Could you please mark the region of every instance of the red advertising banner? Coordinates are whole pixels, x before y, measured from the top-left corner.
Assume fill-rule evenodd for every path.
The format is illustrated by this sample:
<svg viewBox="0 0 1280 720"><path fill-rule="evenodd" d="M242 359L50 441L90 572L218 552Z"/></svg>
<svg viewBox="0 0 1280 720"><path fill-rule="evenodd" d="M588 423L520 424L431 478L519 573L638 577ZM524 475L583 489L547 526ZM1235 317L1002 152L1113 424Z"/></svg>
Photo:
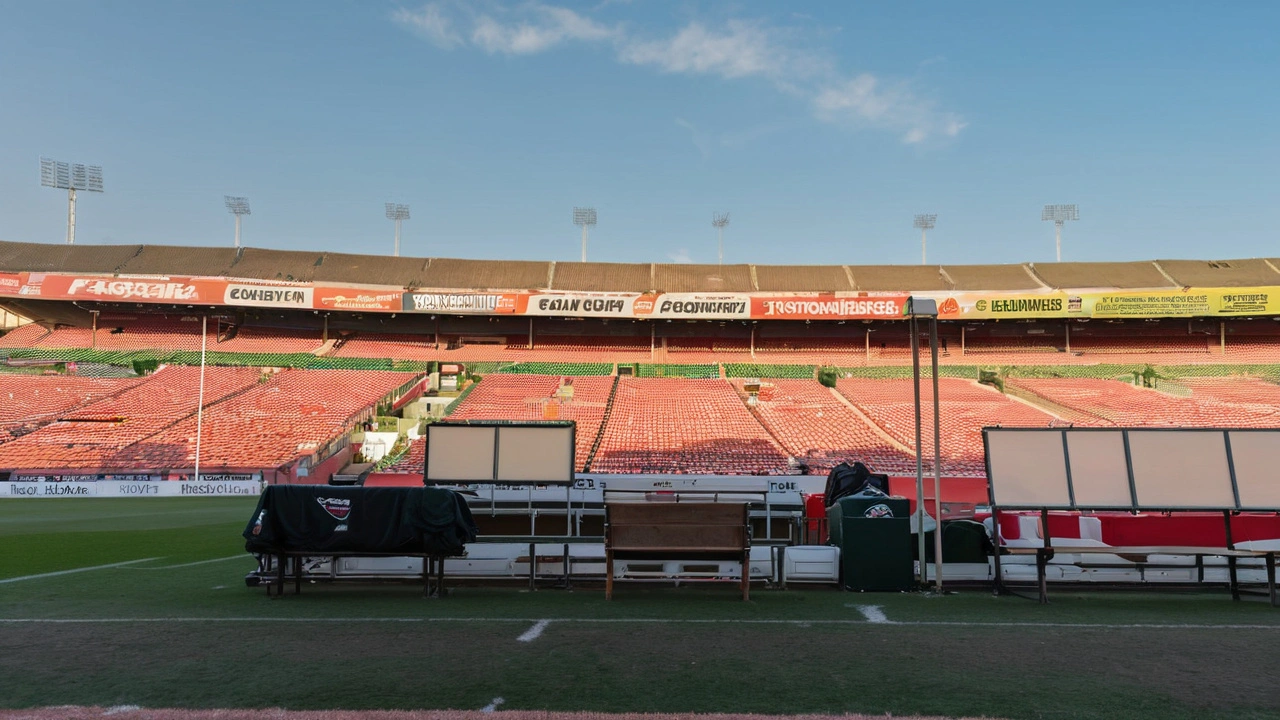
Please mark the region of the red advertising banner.
<svg viewBox="0 0 1280 720"><path fill-rule="evenodd" d="M440 292L417 291L403 294L402 309L406 312L425 312L447 314L524 314L527 308L528 294L492 293Z"/></svg>
<svg viewBox="0 0 1280 720"><path fill-rule="evenodd" d="M19 295L20 291L23 286L23 279L20 273L0 273L0 295L11 296Z"/></svg>
<svg viewBox="0 0 1280 720"><path fill-rule="evenodd" d="M224 279L179 277L161 278L130 278L102 277L40 273L27 273L20 295L49 299L204 304L223 304L228 282Z"/></svg>
<svg viewBox="0 0 1280 720"><path fill-rule="evenodd" d="M355 311L359 310L379 312L399 312L402 308L402 290L389 288L383 289L349 288L319 286L314 289L313 302L314 309L326 310Z"/></svg>
<svg viewBox="0 0 1280 720"><path fill-rule="evenodd" d="M755 296L751 297L751 318L756 319L783 319L806 320L846 319L895 319L903 316L909 295L875 296L850 296L830 294L813 294L815 295Z"/></svg>

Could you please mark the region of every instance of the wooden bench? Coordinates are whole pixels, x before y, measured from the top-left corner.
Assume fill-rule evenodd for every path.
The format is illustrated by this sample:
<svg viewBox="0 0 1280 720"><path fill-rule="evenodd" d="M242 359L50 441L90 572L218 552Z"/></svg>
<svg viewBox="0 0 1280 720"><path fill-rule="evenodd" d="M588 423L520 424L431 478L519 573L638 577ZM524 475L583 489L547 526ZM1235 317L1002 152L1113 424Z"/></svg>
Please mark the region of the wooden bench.
<svg viewBox="0 0 1280 720"><path fill-rule="evenodd" d="M740 586L743 600L749 599L749 558L748 505L744 503L688 502L616 502L606 504L605 544L606 558L606 599L612 599L615 559L741 561Z"/></svg>

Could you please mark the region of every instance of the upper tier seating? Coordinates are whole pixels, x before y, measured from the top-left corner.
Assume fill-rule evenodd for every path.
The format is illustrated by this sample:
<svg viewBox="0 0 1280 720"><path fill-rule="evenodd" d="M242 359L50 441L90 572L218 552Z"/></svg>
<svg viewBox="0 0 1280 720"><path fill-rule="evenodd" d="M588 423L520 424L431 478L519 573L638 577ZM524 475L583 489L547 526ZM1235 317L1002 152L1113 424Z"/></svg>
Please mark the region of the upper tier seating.
<svg viewBox="0 0 1280 720"><path fill-rule="evenodd" d="M1277 386L1259 381L1221 379L1192 384L1192 397L1176 396L1114 380L1086 379L1015 379L1014 386L1058 404L1086 413L1096 419L1093 425L1142 426L1273 427L1280 421L1280 393L1275 392ZM1257 399L1252 402L1242 402L1252 395Z"/></svg>
<svg viewBox="0 0 1280 720"><path fill-rule="evenodd" d="M624 377L620 379L611 414L591 469L596 472L615 473L736 474L776 475L789 472L787 455L748 411L732 385L722 380L704 380Z"/></svg>

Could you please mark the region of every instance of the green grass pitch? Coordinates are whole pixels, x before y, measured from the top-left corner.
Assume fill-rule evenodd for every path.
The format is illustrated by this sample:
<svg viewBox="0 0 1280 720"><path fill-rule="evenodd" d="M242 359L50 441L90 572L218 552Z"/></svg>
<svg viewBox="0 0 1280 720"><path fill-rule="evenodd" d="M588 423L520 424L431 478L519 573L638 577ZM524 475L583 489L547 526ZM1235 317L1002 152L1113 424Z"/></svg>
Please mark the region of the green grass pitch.
<svg viewBox="0 0 1280 720"><path fill-rule="evenodd" d="M918 594L854 594L827 588L753 589L751 602L741 603L731 585L669 586L621 584L612 603L593 585L529 592L513 585L463 585L445 599L423 599L417 584L308 585L300 595L274 599L242 582L253 563L239 536L253 509L253 499L153 498L0 500L0 709L71 704L159 707L414 708L478 709L502 696L504 709L764 713L853 712L1035 718L1259 718L1280 716L1280 612L1256 601L1233 603L1225 593L1056 593L1052 606L975 589L941 597ZM867 623L859 605L878 605L891 623ZM516 640L540 619L552 621L529 643Z"/></svg>

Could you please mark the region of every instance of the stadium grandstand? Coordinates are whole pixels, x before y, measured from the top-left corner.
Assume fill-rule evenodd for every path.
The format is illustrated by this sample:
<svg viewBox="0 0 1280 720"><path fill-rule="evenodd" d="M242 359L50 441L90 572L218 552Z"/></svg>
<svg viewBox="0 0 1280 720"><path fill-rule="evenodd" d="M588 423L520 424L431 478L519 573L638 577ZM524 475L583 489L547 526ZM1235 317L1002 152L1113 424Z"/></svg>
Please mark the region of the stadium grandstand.
<svg viewBox="0 0 1280 720"><path fill-rule="evenodd" d="M916 463L907 298L930 298L938 303L942 474L949 480L984 478L982 427L1080 425L1274 427L1280 402L1280 259L935 266L795 266L581 263L388 257L319 252L130 245L100 246L0 243L0 479L189 478L196 472L290 483L422 474L422 426L434 418L576 421L575 466L579 472L823 476L840 461L859 460L894 476L913 475ZM924 384L925 427L932 421L932 389ZM928 373L929 338L922 336L924 365ZM932 473L932 442L928 442L924 466Z"/></svg>

